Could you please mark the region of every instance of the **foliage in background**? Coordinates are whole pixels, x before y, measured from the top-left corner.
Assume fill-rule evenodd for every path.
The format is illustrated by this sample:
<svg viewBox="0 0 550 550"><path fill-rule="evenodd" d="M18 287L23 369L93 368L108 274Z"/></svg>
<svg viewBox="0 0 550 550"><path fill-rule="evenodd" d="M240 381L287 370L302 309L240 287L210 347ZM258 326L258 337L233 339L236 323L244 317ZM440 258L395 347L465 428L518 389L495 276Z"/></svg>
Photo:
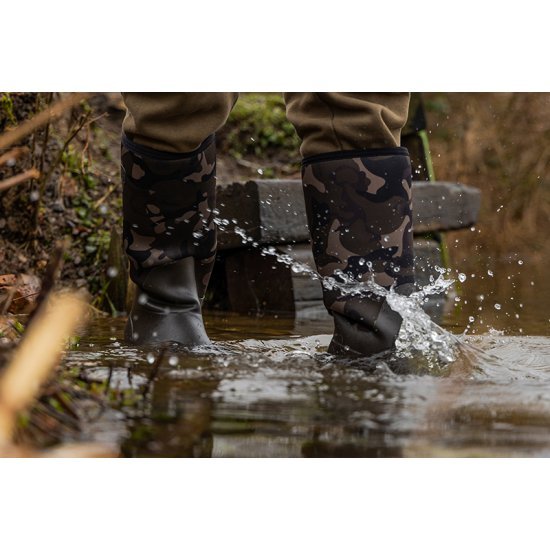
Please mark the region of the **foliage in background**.
<svg viewBox="0 0 550 550"><path fill-rule="evenodd" d="M217 134L217 143L220 156L224 156L240 167L240 171L246 174L247 168L251 168L250 176L269 178L299 172L300 159L299 152L300 140L292 124L286 118L285 107L281 93L243 93L239 98L230 115L226 124Z"/></svg>
<svg viewBox="0 0 550 550"><path fill-rule="evenodd" d="M292 125L286 118L285 107L281 94L273 93L248 93L241 95L230 115L226 126L220 134L219 140L221 151L241 158L250 155L266 159L286 152L291 160L296 160L300 141Z"/></svg>
<svg viewBox="0 0 550 550"><path fill-rule="evenodd" d="M454 247L454 236L449 240L453 262L482 258L486 263L505 257L545 254L550 211L550 93L427 93L422 95L426 106L431 149L437 179L474 185L482 190L482 210L477 230L457 233L458 245ZM27 182L0 194L0 259L4 272L40 272L56 239L68 234L72 241L63 276L85 286L96 296L103 293L106 282L103 277L111 227L120 223L121 205L118 158L118 138L122 114L86 125L59 157L59 152L78 118L86 114L96 117L106 110L105 104L93 100L81 105L51 127L47 147L43 150L44 130L39 131L24 143L31 152L12 169L22 170L38 163L43 157L45 171L52 171L37 209L36 200L37 182ZM252 177L297 177L299 173L299 139L286 117L281 93L247 93L241 95L225 127L218 135L219 165L229 166L230 177L242 180ZM45 106L49 94L0 93L0 131L30 117ZM12 168L0 167L0 177L10 177ZM33 234L33 212L37 212L38 232Z"/></svg>
<svg viewBox="0 0 550 550"><path fill-rule="evenodd" d="M545 252L550 215L550 93L428 93L423 95L428 116L428 123L435 174L439 181L456 181L478 187L482 192L482 210L476 232L457 233L462 244L450 250L456 260L468 259L476 249L485 262L521 255L539 255Z"/></svg>
<svg viewBox="0 0 550 550"><path fill-rule="evenodd" d="M105 285L103 280L109 245L111 227L119 222L121 207L120 185L116 179L118 172L118 161L109 150L115 146L112 139L95 120L103 114L103 106L89 101L83 101L58 121L38 130L23 143L29 151L17 160L16 165L0 167L0 178L33 166L40 167L41 178L20 184L0 194L0 260L3 273L14 272L41 273L56 242L63 237L69 237L70 246L65 259L64 278L72 280L95 295ZM12 125L12 117L19 123L45 108L48 101L57 100L57 94L17 93L1 93L0 98L0 129Z"/></svg>

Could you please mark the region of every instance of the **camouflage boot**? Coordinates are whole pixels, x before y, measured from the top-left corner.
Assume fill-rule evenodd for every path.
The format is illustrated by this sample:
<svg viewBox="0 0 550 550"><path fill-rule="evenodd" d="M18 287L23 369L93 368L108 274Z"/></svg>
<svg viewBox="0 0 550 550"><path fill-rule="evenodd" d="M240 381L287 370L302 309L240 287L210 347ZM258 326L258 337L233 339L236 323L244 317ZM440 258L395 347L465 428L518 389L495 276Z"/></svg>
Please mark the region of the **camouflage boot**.
<svg viewBox="0 0 550 550"><path fill-rule="evenodd" d="M216 231L213 211L215 207L215 144L213 134L194 152L187 154L176 154L157 151L135 143L123 135L121 156L123 187L123 229L124 247L130 261L130 276L137 286L136 296L126 326L125 337L128 342L139 344L152 344L171 341L186 345L200 345L209 343L202 319L201 306L212 269L216 251Z"/></svg>
<svg viewBox="0 0 550 550"><path fill-rule="evenodd" d="M379 285L387 289L394 285L397 292L408 294L414 289L412 214L411 207L411 167L407 149L399 148L370 149L319 155L304 159L302 172L305 200L315 262L320 275L342 281L340 271L358 281L365 281L371 278ZM335 332L328 351L335 354L370 355L391 349L397 337L402 321L402 317L390 308L385 299L374 294L363 296L346 295L340 290L323 288L324 302L335 323Z"/></svg>

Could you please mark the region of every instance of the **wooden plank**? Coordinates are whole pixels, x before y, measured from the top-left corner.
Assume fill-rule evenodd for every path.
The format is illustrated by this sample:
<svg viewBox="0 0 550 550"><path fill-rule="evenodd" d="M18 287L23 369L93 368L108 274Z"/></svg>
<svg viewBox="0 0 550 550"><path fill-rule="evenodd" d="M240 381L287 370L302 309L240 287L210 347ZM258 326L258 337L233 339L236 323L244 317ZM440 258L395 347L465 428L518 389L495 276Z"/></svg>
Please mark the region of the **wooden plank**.
<svg viewBox="0 0 550 550"><path fill-rule="evenodd" d="M231 223L218 232L219 250L225 250L250 246L232 231L235 224L245 230L248 236L260 244L304 243L309 241L304 199L300 180L257 180L220 186L218 193L218 207L221 219L227 219ZM455 183L443 182L413 182L414 229L417 234L463 228L473 225L477 220L479 212L481 195L478 189Z"/></svg>

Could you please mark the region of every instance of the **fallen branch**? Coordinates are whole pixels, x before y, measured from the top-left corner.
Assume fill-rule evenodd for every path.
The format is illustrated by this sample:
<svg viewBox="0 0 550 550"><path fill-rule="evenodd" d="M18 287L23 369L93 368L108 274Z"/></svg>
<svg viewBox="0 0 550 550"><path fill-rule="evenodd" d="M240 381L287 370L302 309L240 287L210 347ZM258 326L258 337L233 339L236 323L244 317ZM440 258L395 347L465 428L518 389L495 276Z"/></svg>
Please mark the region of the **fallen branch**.
<svg viewBox="0 0 550 550"><path fill-rule="evenodd" d="M13 129L7 131L0 136L0 150L10 147L18 143L24 138L32 133L37 129L45 125L49 122L58 118L65 112L77 104L84 99L88 98L92 93L71 93L70 95L45 109L30 119L22 123Z"/></svg>
<svg viewBox="0 0 550 550"><path fill-rule="evenodd" d="M29 180L30 179L36 179L40 177L40 173L35 167L30 169L11 177L0 182L0 191L4 191L14 186Z"/></svg>

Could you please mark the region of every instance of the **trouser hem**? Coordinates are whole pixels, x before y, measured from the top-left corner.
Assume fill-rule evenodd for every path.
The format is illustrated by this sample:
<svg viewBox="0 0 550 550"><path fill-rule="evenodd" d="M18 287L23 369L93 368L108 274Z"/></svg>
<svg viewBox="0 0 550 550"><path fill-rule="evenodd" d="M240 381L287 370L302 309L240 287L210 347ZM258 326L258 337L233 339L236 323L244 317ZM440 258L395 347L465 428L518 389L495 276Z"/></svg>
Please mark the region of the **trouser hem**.
<svg viewBox="0 0 550 550"><path fill-rule="evenodd" d="M159 150L137 143L131 139L123 132L121 138L122 144L131 152L138 155L160 160L179 160L191 158L201 153L211 145L215 140L215 134L212 134L204 140L198 148L190 152L184 153L173 153Z"/></svg>

